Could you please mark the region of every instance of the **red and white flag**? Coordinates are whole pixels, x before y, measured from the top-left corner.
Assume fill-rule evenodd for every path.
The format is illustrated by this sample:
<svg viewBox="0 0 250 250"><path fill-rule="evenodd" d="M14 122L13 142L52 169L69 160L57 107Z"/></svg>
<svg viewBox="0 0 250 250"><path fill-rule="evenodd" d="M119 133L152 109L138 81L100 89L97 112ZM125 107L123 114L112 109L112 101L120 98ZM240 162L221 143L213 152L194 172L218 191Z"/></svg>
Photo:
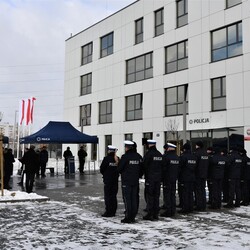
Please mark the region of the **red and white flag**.
<svg viewBox="0 0 250 250"><path fill-rule="evenodd" d="M19 125L22 125L24 123L27 125L29 125L29 123L33 123L33 119L34 105L34 101L37 99L33 97L32 98L26 99L21 100L19 104Z"/></svg>

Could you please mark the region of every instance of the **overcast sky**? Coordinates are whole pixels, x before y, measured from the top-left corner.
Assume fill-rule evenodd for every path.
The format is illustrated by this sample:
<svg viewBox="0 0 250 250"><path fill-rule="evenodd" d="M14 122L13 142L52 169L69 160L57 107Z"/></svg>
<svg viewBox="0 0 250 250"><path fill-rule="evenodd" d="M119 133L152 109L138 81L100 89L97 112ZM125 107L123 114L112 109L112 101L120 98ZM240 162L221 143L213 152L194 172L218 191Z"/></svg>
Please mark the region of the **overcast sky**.
<svg viewBox="0 0 250 250"><path fill-rule="evenodd" d="M19 100L33 96L37 98L35 103L33 131L34 132L41 128L51 120L58 121L63 119L64 68L65 40L70 37L70 33L75 34L122 8L136 0L1 0L0 3L0 97L0 112L4 112L2 122L8 122L14 125L15 117L15 113L19 108Z"/></svg>

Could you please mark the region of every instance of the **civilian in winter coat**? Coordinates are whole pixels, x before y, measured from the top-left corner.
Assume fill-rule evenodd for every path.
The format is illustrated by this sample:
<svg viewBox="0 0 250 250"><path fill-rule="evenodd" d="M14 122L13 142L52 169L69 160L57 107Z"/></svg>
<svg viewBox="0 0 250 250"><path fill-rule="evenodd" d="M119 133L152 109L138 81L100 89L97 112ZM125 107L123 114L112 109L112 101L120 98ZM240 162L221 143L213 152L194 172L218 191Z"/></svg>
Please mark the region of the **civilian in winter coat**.
<svg viewBox="0 0 250 250"><path fill-rule="evenodd" d="M10 185L9 184L10 178L12 174L13 170L13 164L15 161L14 156L12 152L12 149L7 149L5 153L4 154L4 187L7 189L11 189Z"/></svg>

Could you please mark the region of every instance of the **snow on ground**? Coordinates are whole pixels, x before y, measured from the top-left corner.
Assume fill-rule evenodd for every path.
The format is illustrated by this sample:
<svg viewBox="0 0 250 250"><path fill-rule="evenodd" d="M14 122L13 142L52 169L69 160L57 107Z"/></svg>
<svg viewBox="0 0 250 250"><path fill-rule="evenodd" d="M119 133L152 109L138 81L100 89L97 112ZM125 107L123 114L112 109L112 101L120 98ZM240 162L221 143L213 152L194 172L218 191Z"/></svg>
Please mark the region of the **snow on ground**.
<svg viewBox="0 0 250 250"><path fill-rule="evenodd" d="M102 218L99 214L88 211L83 207L76 204L70 204L63 202L48 201L50 202L38 203L1 204L0 207L0 241L1 249L75 249L73 250L84 249L96 250L103 249L195 249L235 249L250 249L250 207L244 207L237 209L215 212L197 213L190 215L181 215L174 219L165 218L161 218L158 222L144 221L139 217L136 224L121 224L120 221L123 217L121 213L115 218Z"/></svg>

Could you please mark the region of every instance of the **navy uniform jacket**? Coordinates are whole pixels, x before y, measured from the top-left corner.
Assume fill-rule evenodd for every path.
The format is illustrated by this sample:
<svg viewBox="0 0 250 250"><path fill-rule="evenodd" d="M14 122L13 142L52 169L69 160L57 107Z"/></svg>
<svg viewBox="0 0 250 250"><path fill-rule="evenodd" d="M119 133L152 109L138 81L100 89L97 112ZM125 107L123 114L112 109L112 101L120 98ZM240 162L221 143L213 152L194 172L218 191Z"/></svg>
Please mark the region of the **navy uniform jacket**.
<svg viewBox="0 0 250 250"><path fill-rule="evenodd" d="M220 180L224 179L224 175L225 171L226 168L228 163L227 161L227 157L219 154L214 154L210 159L211 178L211 179L215 179Z"/></svg>
<svg viewBox="0 0 250 250"><path fill-rule="evenodd" d="M22 159L22 161L25 165L25 171L28 173L36 173L38 168L39 168L39 156L33 149L29 149L28 151L24 153L24 155Z"/></svg>
<svg viewBox="0 0 250 250"><path fill-rule="evenodd" d="M228 158L228 179L240 179L241 177L241 172L243 161L242 157L240 156L238 152L235 151L234 150Z"/></svg>
<svg viewBox="0 0 250 250"><path fill-rule="evenodd" d="M143 172L145 176L145 180L148 181L159 181L159 183L162 179L162 178L163 158L161 153L157 150L155 146L151 146L145 155L143 159Z"/></svg>
<svg viewBox="0 0 250 250"><path fill-rule="evenodd" d="M182 182L194 182L195 180L195 173L197 165L197 159L195 155L188 151L185 151L180 157L180 173L179 180Z"/></svg>
<svg viewBox="0 0 250 250"><path fill-rule="evenodd" d="M109 183L113 183L118 181L119 174L118 171L118 164L115 160L114 158L114 154L112 153L110 154L109 154L105 157L104 158L102 162L100 167L100 171L103 176L103 179L104 183L108 184Z"/></svg>
<svg viewBox="0 0 250 250"><path fill-rule="evenodd" d="M244 180L250 180L250 158L247 156L245 155L241 158L243 158L243 161L241 173L241 179Z"/></svg>
<svg viewBox="0 0 250 250"><path fill-rule="evenodd" d="M163 181L166 182L174 182L177 180L179 172L180 164L180 160L178 156L175 151L168 151L167 153L163 155Z"/></svg>
<svg viewBox="0 0 250 250"><path fill-rule="evenodd" d="M142 175L142 159L141 155L136 152L132 149L130 149L123 155L122 156L120 161L118 165L118 171L121 175L121 180L123 185L138 185L139 179Z"/></svg>
<svg viewBox="0 0 250 250"><path fill-rule="evenodd" d="M197 158L197 164L196 173L195 173L197 178L206 179L207 179L208 174L209 162L209 157L207 153L207 152L200 148L195 151L195 154Z"/></svg>

